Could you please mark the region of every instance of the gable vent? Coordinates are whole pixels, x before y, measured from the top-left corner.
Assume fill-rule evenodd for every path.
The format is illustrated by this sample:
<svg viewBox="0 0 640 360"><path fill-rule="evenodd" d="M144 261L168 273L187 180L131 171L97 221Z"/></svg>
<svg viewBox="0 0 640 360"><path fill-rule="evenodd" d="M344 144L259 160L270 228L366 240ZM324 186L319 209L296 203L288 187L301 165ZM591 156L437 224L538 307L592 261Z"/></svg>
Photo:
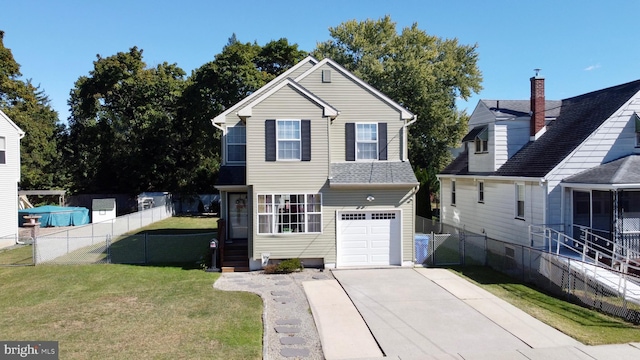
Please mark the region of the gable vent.
<svg viewBox="0 0 640 360"><path fill-rule="evenodd" d="M331 83L331 70L329 69L325 69L327 70L322 70L322 82L325 83Z"/></svg>

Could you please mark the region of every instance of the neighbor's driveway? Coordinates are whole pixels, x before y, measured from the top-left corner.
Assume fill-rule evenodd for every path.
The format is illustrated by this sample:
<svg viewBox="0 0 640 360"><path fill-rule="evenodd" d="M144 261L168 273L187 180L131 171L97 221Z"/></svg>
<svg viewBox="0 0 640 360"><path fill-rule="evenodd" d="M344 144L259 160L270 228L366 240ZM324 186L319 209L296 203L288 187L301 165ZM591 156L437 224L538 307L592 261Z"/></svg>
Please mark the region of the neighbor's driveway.
<svg viewBox="0 0 640 360"><path fill-rule="evenodd" d="M399 269L333 270L334 275L358 309L386 356L390 358L413 359L525 359L529 358L542 359L593 359L577 348L581 346L579 342L540 322L516 308L476 286L443 269L406 269Z"/></svg>

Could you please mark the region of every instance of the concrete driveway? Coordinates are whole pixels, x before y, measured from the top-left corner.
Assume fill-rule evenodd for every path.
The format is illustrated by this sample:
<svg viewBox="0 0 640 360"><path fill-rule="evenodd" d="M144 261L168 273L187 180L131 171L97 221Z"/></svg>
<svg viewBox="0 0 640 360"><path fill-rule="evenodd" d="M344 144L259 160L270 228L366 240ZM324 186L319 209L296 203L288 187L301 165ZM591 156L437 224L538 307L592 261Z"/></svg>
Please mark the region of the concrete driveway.
<svg viewBox="0 0 640 360"><path fill-rule="evenodd" d="M417 269L396 268L390 269L336 270L332 273L366 323L386 359L569 359L601 359L599 347L589 347L540 322L516 308L476 286L443 269ZM348 345L344 338L355 340L358 333L344 324L346 316L340 312L339 316L342 325L322 334L324 347L330 348L332 341L341 341ZM322 284L317 283L316 295L311 294L310 303L314 309L319 302L336 310L348 307L334 295L329 296ZM602 355L639 358L640 350L637 344L623 344L609 347ZM333 311L320 312L319 330L337 320L331 318ZM333 352L326 358L356 358L353 354L341 356L340 352ZM369 354L361 357L375 358Z"/></svg>

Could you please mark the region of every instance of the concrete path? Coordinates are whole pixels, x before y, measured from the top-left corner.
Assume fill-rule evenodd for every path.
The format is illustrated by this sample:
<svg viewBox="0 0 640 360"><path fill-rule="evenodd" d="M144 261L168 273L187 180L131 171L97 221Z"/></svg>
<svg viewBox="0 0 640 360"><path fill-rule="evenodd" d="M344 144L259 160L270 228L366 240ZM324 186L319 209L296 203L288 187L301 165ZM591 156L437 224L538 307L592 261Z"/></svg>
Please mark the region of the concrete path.
<svg viewBox="0 0 640 360"><path fill-rule="evenodd" d="M336 270L332 272L345 292L341 292L334 279L314 282L312 286L303 283L320 335L324 354L327 359L489 359L539 359L543 360L598 359L640 359L640 344L627 344L598 347L585 346L560 332L540 322L516 308L444 269L418 269L394 268L390 269ZM383 354L379 356L376 347L369 336L373 336ZM356 308L361 318L353 315Z"/></svg>

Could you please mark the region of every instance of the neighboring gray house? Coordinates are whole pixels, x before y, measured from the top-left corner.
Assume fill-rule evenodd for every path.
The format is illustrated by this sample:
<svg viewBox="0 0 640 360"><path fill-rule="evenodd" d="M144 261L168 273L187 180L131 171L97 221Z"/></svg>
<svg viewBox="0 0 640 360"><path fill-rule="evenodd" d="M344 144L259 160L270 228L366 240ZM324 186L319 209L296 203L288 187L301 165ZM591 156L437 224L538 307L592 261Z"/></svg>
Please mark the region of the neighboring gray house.
<svg viewBox="0 0 640 360"><path fill-rule="evenodd" d="M221 191L221 211L223 242L223 270L228 267L259 269L268 260L302 258L306 265L334 267L396 265L409 266L414 262L414 198L419 185L408 161L407 146L407 128L417 117L330 59L318 60L308 57L266 85L213 119L212 124L222 131L222 163L216 188Z"/></svg>
<svg viewBox="0 0 640 360"><path fill-rule="evenodd" d="M441 221L494 239L529 245L529 225L536 225L555 229L575 238L579 237L578 227L590 228L596 234L615 241L637 237L640 230L640 130L640 80L600 90L559 101L545 101L543 77L531 77L531 99L527 101L480 101L472 115L469 124L470 130L463 140L465 149L453 162L438 175L441 186Z"/></svg>
<svg viewBox="0 0 640 360"><path fill-rule="evenodd" d="M20 180L20 141L25 134L4 112L0 111L0 249L15 244L18 238L18 184Z"/></svg>

